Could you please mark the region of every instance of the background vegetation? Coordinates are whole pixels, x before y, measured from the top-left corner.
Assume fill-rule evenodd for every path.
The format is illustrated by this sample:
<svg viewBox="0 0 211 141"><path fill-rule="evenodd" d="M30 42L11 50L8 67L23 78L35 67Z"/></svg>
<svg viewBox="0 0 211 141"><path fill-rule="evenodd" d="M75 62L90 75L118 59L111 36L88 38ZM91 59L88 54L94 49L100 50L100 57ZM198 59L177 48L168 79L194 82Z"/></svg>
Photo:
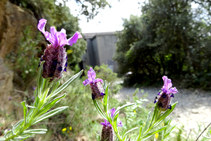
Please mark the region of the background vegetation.
<svg viewBox="0 0 211 141"><path fill-rule="evenodd" d="M119 74L124 76L127 72L131 72L131 75L128 75L126 81L128 85L149 81L149 84L155 83L158 79L164 75L167 75L172 78L176 78L178 80L183 80L183 86L191 86L196 85L200 87L210 87L211 85L210 81L211 75L211 61L210 54L211 56L210 44L211 40L210 35L210 23L208 19L209 17L209 13L206 14L206 8L210 7L211 3L207 1L177 0L150 0L144 4L141 9L142 14L140 17L136 16L131 16L130 19L125 19L123 24L124 28L123 31L117 34L118 38L116 53L114 59L119 63ZM198 9L192 9L194 2L199 3Z"/></svg>

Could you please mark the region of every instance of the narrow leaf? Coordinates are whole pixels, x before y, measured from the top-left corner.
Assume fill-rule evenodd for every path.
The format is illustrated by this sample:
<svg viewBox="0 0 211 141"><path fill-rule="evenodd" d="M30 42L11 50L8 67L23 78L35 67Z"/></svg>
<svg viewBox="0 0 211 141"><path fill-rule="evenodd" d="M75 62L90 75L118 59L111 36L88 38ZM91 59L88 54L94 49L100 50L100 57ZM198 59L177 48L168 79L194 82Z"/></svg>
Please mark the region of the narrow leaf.
<svg viewBox="0 0 211 141"><path fill-rule="evenodd" d="M97 100L93 100L93 102L96 108L100 114L104 119L107 119L105 115L101 109L96 101Z"/></svg>
<svg viewBox="0 0 211 141"><path fill-rule="evenodd" d="M172 109L171 110L169 109L163 114L159 117L154 126L155 127L159 125L162 121L163 120L173 111L177 103L177 102L172 105Z"/></svg>
<svg viewBox="0 0 211 141"><path fill-rule="evenodd" d="M153 135L164 130L165 128L166 130L166 126L163 127L153 132L147 134L143 137L141 137L145 140L152 136Z"/></svg>
<svg viewBox="0 0 211 141"><path fill-rule="evenodd" d="M116 114L115 118L114 116L113 125L114 131L117 132L117 125L118 127L117 123L117 119L119 115L119 114L120 113Z"/></svg>
<svg viewBox="0 0 211 141"><path fill-rule="evenodd" d="M26 124L26 121L27 109L25 101L21 102L21 103L23 107L23 111L24 119L24 124Z"/></svg>
<svg viewBox="0 0 211 141"><path fill-rule="evenodd" d="M126 132L125 133L123 136L124 137L126 137L127 134L133 131L138 129L138 127L134 127L136 128L133 128L129 130Z"/></svg>
<svg viewBox="0 0 211 141"><path fill-rule="evenodd" d="M117 108L114 114L115 117L116 115L121 109L131 106L136 104L134 103L130 103L126 104L122 106Z"/></svg>
<svg viewBox="0 0 211 141"><path fill-rule="evenodd" d="M42 107L37 115L38 116L39 116L45 113L49 110L59 101L67 95L65 94L64 94L60 96L55 98L51 101L50 101L42 106Z"/></svg>
<svg viewBox="0 0 211 141"><path fill-rule="evenodd" d="M141 133L142 135L147 128L148 128L150 119L151 112L151 110L148 114L145 126L144 125L144 129L143 127Z"/></svg>
<svg viewBox="0 0 211 141"><path fill-rule="evenodd" d="M83 71L82 69L81 71L73 76L63 84L57 89L52 93L51 97L53 97L58 94L66 88L75 80L79 77L80 77Z"/></svg>
<svg viewBox="0 0 211 141"><path fill-rule="evenodd" d="M24 134L28 133L35 134L45 134L47 131L47 129L29 129L31 130L26 130L22 133Z"/></svg>
<svg viewBox="0 0 211 141"><path fill-rule="evenodd" d="M37 118L36 119L36 120L32 123L35 124L43 120L53 116L59 113L68 108L68 106L62 106L64 107L60 107L46 113Z"/></svg>
<svg viewBox="0 0 211 141"><path fill-rule="evenodd" d="M104 110L107 114L107 109L108 105L107 107L108 101L108 87L107 85L105 92L105 93L103 100L103 104Z"/></svg>

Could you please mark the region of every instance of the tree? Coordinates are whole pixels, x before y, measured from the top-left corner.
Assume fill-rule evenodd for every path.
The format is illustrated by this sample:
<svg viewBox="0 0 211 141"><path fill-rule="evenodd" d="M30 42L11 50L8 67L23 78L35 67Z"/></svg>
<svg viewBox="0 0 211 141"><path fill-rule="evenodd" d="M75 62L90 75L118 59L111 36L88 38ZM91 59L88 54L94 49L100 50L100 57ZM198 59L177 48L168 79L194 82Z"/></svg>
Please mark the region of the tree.
<svg viewBox="0 0 211 141"><path fill-rule="evenodd" d="M210 54L209 47L210 38L207 32L210 27L203 21L196 19L191 8L191 1L186 0L149 0L142 8L142 15L139 17L131 16L129 20L124 19L124 30L117 35L119 39L117 43L117 47L116 54L114 58L119 63L119 72L121 76L129 72L133 73L129 76L129 84L150 80L151 82L155 82L160 79L162 75L171 75L178 78L188 77L190 81L195 81L200 78L200 73L204 74L204 70L210 70L210 62L208 58Z"/></svg>

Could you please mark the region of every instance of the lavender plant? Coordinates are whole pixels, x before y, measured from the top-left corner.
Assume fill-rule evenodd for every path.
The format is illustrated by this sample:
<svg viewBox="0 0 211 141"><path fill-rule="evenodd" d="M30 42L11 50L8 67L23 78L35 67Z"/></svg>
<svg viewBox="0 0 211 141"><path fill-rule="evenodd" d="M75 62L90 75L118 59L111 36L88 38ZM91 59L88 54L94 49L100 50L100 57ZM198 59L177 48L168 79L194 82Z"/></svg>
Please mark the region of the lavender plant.
<svg viewBox="0 0 211 141"><path fill-rule="evenodd" d="M30 137L32 137L36 134L45 134L48 129L28 129L33 125L57 114L68 108L68 106L59 107L55 109L51 110L50 109L63 98L67 95L66 94L58 95L66 88L76 79L83 73L81 71L73 76L71 78L61 85L60 84L60 80L64 71L66 71L67 63L67 54L65 50L64 45L68 45L72 46L78 39L82 37L80 33L76 32L70 39L66 39L66 32L64 28L58 33L54 26L50 28L50 33L47 31L45 31L45 27L47 20L41 19L38 24L38 29L43 33L45 37L51 44L47 45L47 47L44 52L44 54L41 58L39 66L39 70L37 78L37 87L34 93L35 100L33 105L28 105L25 101L21 102L23 109L23 114L24 118L18 122L9 130L4 132L4 137L0 139L1 140L5 141L20 140L24 140Z"/></svg>
<svg viewBox="0 0 211 141"><path fill-rule="evenodd" d="M151 112L148 113L147 119L144 125L140 126L142 127L135 127L122 134L120 134L119 129L120 126L121 128L123 124L121 121L117 122L119 117L119 114L120 110L125 108L129 106L135 105L137 103L128 103L120 107L114 108L110 110L108 110L108 104L109 106L108 97L108 87L105 81L104 85L103 87L103 80L98 78L96 80L96 74L92 68L88 71L88 79L83 82L84 85L90 84L90 85L92 92L92 97L94 105L98 111L100 115L104 118L104 122L100 124L103 125L102 131L101 134L101 141L113 141L114 139L114 134L115 134L119 141L126 141L129 133L138 129L139 128L139 133L138 137L136 137L135 141L140 141L145 140L149 138L155 134L161 132L162 130L162 138L163 140L168 137L168 136L175 126L170 127L170 124L171 120L167 120L166 124L164 126L160 127L158 125L165 120L168 115L173 111L177 103L177 102L171 105L170 103L171 99L171 97L174 97L174 94L178 92L176 88L172 88L172 86L171 79L168 79L167 76L163 76L164 85L158 95L155 99L154 103L156 103L155 106L153 113L153 115L151 118ZM102 100L102 105L100 106L97 101L98 99ZM103 107L103 111L102 109L101 107Z"/></svg>

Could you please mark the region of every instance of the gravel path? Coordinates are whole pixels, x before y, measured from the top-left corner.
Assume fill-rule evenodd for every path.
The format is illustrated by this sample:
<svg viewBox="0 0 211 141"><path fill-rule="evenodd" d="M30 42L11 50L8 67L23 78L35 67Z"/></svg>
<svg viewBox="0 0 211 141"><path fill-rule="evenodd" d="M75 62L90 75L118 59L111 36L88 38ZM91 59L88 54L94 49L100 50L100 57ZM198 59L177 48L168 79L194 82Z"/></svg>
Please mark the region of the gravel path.
<svg viewBox="0 0 211 141"><path fill-rule="evenodd" d="M172 103L178 101L178 103L175 109L172 114L173 119L172 123L176 123L179 127L180 126L184 125L184 130L189 131L193 129L197 132L198 128L198 124L206 126L207 125L211 122L211 92L204 91L196 89L188 90L190 89L178 89L179 92L175 94L175 98L172 98ZM142 97L145 93L148 93L148 96L146 97L148 100L153 102L156 95L160 89L161 88L140 88L140 90L138 94L137 95L138 97ZM135 88L122 88L118 94L115 97L121 100L122 100L128 97L126 96L131 96L131 98L135 90ZM144 90L144 93L141 92L141 90Z"/></svg>

